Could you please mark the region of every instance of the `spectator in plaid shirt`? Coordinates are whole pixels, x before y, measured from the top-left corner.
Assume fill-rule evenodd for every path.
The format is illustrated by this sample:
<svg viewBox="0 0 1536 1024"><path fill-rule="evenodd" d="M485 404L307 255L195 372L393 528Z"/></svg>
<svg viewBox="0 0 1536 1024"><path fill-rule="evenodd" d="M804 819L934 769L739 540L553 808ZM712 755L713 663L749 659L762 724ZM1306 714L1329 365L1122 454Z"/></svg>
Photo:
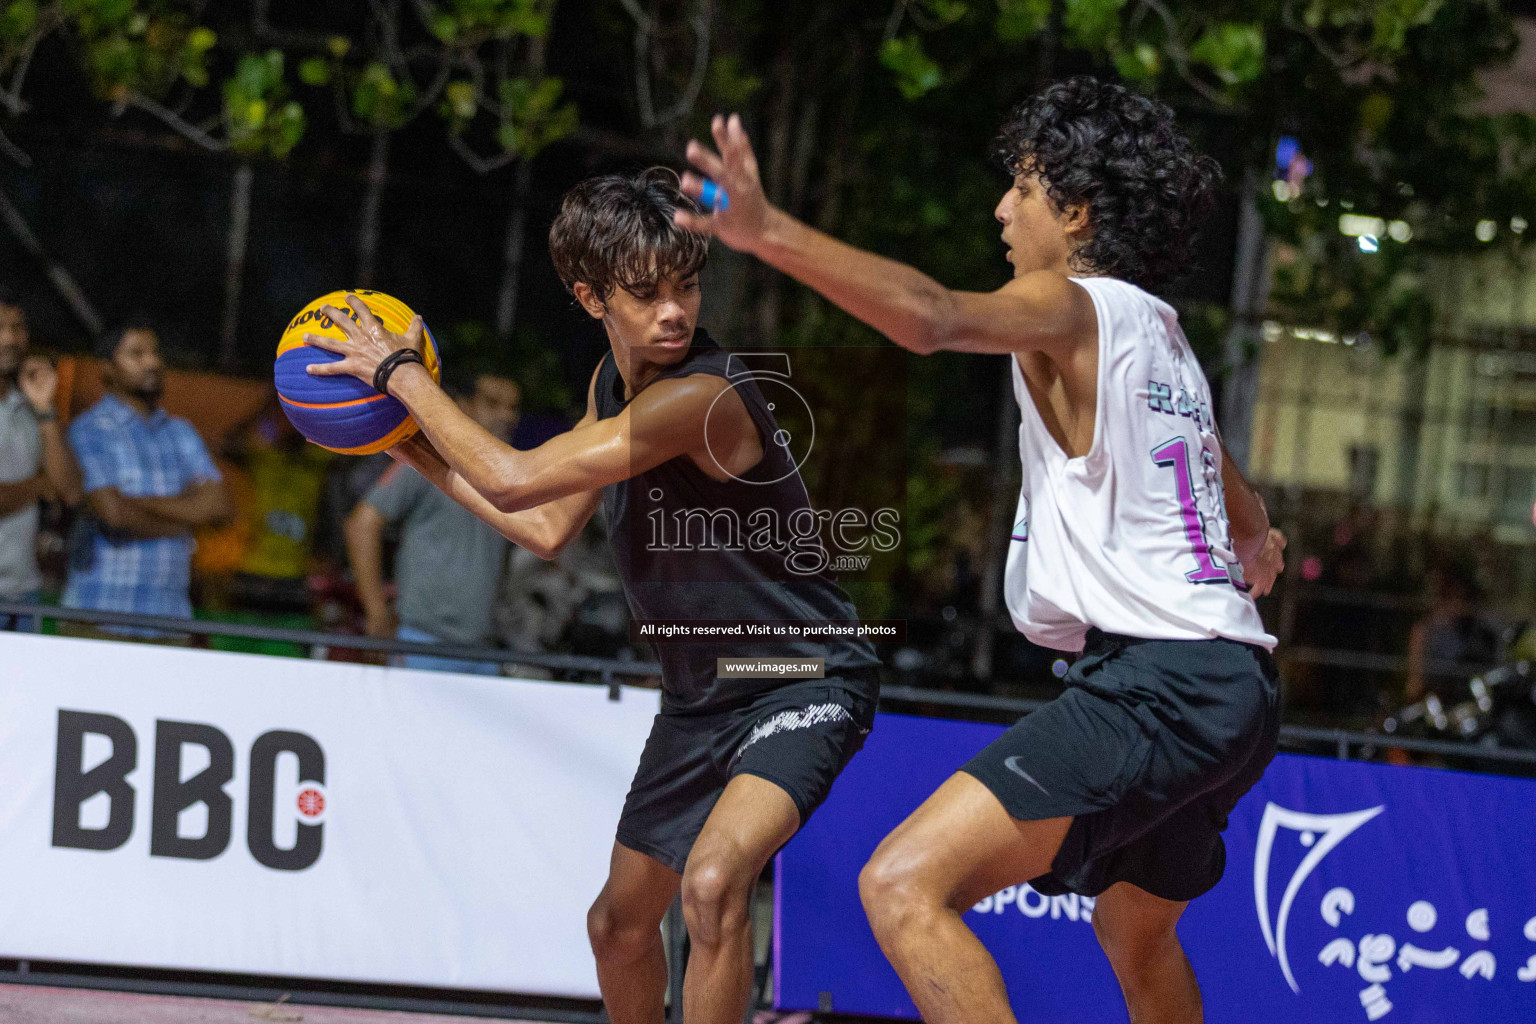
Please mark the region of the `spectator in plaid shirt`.
<svg viewBox="0 0 1536 1024"><path fill-rule="evenodd" d="M105 334L98 348L108 392L98 403L75 419L68 437L83 469L87 515L81 516L72 539L69 575L63 601L66 606L181 617L191 617L189 592L193 529L226 522L232 514L220 475L199 435L187 420L171 416L159 406L164 379L156 332L147 325L136 323Z"/></svg>

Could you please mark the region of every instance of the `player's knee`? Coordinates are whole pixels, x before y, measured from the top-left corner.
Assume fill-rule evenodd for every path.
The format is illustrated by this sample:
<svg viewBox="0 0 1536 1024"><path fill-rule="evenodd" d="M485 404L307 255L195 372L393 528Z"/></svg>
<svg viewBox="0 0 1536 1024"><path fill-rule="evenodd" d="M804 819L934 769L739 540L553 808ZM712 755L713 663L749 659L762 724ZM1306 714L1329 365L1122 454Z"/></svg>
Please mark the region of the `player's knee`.
<svg viewBox="0 0 1536 1024"><path fill-rule="evenodd" d="M1114 931L1109 922L1108 916L1101 908L1096 906L1091 918L1091 924L1096 938L1105 954L1113 964L1115 957L1113 950L1115 945L1115 936Z"/></svg>
<svg viewBox="0 0 1536 1024"><path fill-rule="evenodd" d="M683 909L691 940L708 946L718 943L722 937L746 925L748 897L752 882L740 867L729 858L707 855L691 857L682 881Z"/></svg>
<svg viewBox="0 0 1536 1024"><path fill-rule="evenodd" d="M917 874L915 862L898 844L883 844L861 871L859 877L859 893L867 916L877 936L899 930L923 901L923 890Z"/></svg>
<svg viewBox="0 0 1536 1024"><path fill-rule="evenodd" d="M600 897L588 910L586 920L589 941L595 955L600 959L610 952L620 931L618 920L607 900Z"/></svg>
<svg viewBox="0 0 1536 1024"><path fill-rule="evenodd" d="M647 939L652 938L650 929L639 927L628 921L606 897L600 897L589 909L586 920L589 941L595 957L600 961L611 962L630 962L645 954Z"/></svg>

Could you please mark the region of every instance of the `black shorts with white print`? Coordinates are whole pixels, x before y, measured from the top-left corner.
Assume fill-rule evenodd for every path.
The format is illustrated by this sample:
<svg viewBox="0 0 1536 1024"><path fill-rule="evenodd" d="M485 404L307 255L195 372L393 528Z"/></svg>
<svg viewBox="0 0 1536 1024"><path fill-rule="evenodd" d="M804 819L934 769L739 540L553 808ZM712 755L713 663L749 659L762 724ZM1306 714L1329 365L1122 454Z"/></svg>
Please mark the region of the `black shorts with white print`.
<svg viewBox="0 0 1536 1024"><path fill-rule="evenodd" d="M863 745L874 721L878 687L874 671L858 671L842 676L791 683L740 706L701 713L658 713L618 823L617 843L647 855L681 873L693 845L729 780L742 773L758 776L778 785L792 798L799 812L801 827L828 796L835 778Z"/></svg>

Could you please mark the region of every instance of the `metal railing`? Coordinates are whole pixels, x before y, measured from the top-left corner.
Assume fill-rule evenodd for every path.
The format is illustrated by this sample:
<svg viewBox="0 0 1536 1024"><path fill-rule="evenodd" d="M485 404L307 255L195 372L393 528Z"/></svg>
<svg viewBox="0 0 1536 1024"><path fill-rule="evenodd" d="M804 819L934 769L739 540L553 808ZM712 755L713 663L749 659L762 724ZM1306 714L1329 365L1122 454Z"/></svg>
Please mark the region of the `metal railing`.
<svg viewBox="0 0 1536 1024"><path fill-rule="evenodd" d="M598 684L608 687L610 699L618 700L624 679L658 678L662 668L655 662L514 650L476 645L417 642L249 624L210 621L97 610L0 602L0 616L85 622L94 625L155 630L159 632L286 642L311 648L356 650L389 654L414 654L513 665L524 665L595 678L562 680L578 685ZM1416 738L1323 727L1281 725L1280 744L1292 748L1328 745L1340 759L1351 759L1351 752L1365 748L1386 748L1463 758L1493 764L1536 765L1536 751L1493 747L1455 741ZM887 683L880 690L882 703L924 706L966 712L986 711L1023 716L1048 701L960 691L941 690ZM1375 667L1376 655L1362 654L1355 665Z"/></svg>
<svg viewBox="0 0 1536 1024"><path fill-rule="evenodd" d="M312 656L318 650L342 649L389 654L419 655L510 665L525 665L556 671L596 676L595 682L608 687L610 699L618 699L623 678L659 677L661 669L658 663L540 652L526 652L487 646L450 643L430 643L258 625L77 608L0 602L0 616L31 619L35 624L48 619L102 626L150 630L163 634L183 634L232 637L263 641L285 642L310 648ZM122 641L132 642L136 637L124 634ZM573 679L565 681L581 684L585 680Z"/></svg>
<svg viewBox="0 0 1536 1024"><path fill-rule="evenodd" d="M1498 765L1536 765L1536 750L1488 747L1473 743L1417 738L1333 728L1283 724L1280 728L1280 746L1293 749L1328 745L1338 759L1351 760L1353 751L1364 749L1395 749L1420 753L1451 756ZM933 690L899 685L883 685L880 692L882 706L888 702L972 710L979 709L1027 714L1049 701Z"/></svg>

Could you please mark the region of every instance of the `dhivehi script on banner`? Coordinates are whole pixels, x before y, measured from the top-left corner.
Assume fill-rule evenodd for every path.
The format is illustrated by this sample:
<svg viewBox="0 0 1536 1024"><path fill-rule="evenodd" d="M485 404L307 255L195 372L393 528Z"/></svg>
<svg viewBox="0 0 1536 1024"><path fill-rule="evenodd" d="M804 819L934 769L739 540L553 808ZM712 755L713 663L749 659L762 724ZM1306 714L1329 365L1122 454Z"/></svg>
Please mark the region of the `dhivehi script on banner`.
<svg viewBox="0 0 1536 1024"><path fill-rule="evenodd" d="M1207 1020L1251 1024L1505 1024L1536 1021L1536 780L1281 754L1230 817L1225 876L1212 892L1193 901L1179 923L1179 934L1201 984ZM874 940L857 895L857 874L880 840L948 776L1002 731L1001 726L881 714L863 751L852 761L818 814L778 858L776 1000L779 1008L916 1019L918 1011ZM1125 1020L1123 998L1091 927L1097 901L1072 894L1047 897L1027 885L1010 886L978 902L963 917L998 962L1019 1020L1039 1024Z"/></svg>
<svg viewBox="0 0 1536 1024"><path fill-rule="evenodd" d="M657 692L627 688L618 702L597 687L8 633L0 634L0 877L8 880L0 907L0 957L596 997L598 993L584 916L605 878L618 815L659 701Z"/></svg>

